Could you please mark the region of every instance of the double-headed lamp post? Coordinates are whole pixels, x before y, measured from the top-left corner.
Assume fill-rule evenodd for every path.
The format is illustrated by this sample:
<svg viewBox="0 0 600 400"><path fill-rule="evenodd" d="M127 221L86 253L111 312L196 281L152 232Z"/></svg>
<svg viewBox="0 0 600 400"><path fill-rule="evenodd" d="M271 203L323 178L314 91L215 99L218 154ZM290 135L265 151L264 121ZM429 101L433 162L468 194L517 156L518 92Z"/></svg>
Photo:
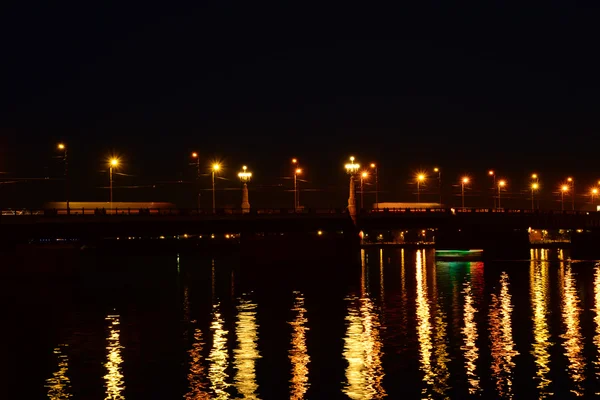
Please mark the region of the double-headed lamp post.
<svg viewBox="0 0 600 400"><path fill-rule="evenodd" d="M419 173L416 177L417 185L417 203L420 203L420 187L421 183L425 181L426 177L423 173Z"/></svg>
<svg viewBox="0 0 600 400"><path fill-rule="evenodd" d="M531 207L532 211L535 207L534 204L534 198L535 190L536 192L539 188L539 183L537 182L532 182L531 187Z"/></svg>
<svg viewBox="0 0 600 400"><path fill-rule="evenodd" d="M213 213L216 213L216 199L215 192L215 174L219 172L221 168L220 164L216 163L214 163L211 168L212 176L212 205Z"/></svg>
<svg viewBox="0 0 600 400"><path fill-rule="evenodd" d="M368 178L368 173L365 171L363 171L360 176L360 181L361 201L361 210L364 209L364 180Z"/></svg>
<svg viewBox="0 0 600 400"><path fill-rule="evenodd" d="M112 157L109 161L109 171L110 191L110 208L112 211L113 205L113 168L114 168L118 167L119 163L119 159Z"/></svg>
<svg viewBox="0 0 600 400"><path fill-rule="evenodd" d="M461 189L462 207L463 211L465 207L465 199L464 195L465 185L467 185L470 181L470 179L466 176L461 179Z"/></svg>
<svg viewBox="0 0 600 400"><path fill-rule="evenodd" d="M560 189L561 193L561 210L565 211L564 210L564 194L569 191L569 186L565 184L563 184Z"/></svg>
<svg viewBox="0 0 600 400"><path fill-rule="evenodd" d="M250 207L248 191L247 183L252 179L252 173L247 170L247 166L242 166L242 172L238 172L238 177L243 184L242 193L242 213L250 213Z"/></svg>
<svg viewBox="0 0 600 400"><path fill-rule="evenodd" d="M359 163L355 163L355 159L352 155L350 158L350 163L345 164L346 171L350 177L349 189L348 208L349 213L352 219L356 222L356 204L355 195L354 176L358 171L360 167Z"/></svg>
<svg viewBox="0 0 600 400"><path fill-rule="evenodd" d="M67 146L63 143L59 143L57 146L58 150L63 152L64 173L65 181L65 191L66 203L67 215L71 214L70 213L70 209L69 196L70 189L68 173L68 151Z"/></svg>
<svg viewBox="0 0 600 400"><path fill-rule="evenodd" d="M498 208L501 208L501 193L502 189L506 186L506 182L505 180L501 180L499 181L498 182Z"/></svg>

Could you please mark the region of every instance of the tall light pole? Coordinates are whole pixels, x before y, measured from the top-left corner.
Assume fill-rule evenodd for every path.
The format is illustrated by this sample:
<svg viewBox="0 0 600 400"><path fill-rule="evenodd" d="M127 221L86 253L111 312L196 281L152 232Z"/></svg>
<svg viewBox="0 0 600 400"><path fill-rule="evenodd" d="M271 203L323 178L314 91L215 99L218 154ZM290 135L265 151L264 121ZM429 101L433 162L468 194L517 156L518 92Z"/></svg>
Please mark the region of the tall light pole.
<svg viewBox="0 0 600 400"><path fill-rule="evenodd" d="M349 188L348 209L350 215L354 223L356 223L356 204L355 195L354 176L360 168L359 164L354 162L355 158L352 156L350 159L350 163L345 164L346 171L350 178Z"/></svg>
<svg viewBox="0 0 600 400"><path fill-rule="evenodd" d="M539 183L537 182L533 182L531 185L531 208L532 210L535 208L534 203L534 192L538 190L539 188Z"/></svg>
<svg viewBox="0 0 600 400"><path fill-rule="evenodd" d="M360 181L361 201L361 210L364 209L364 180L368 177L368 173L365 171L361 172Z"/></svg>
<svg viewBox="0 0 600 400"><path fill-rule="evenodd" d="M109 170L110 190L110 208L112 212L113 206L113 168L117 167L120 161L116 158L111 158L109 162Z"/></svg>
<svg viewBox="0 0 600 400"><path fill-rule="evenodd" d="M216 213L216 206L215 185L215 175L220 169L220 164L216 163L215 162L212 166L211 170L212 174L212 202L213 214Z"/></svg>
<svg viewBox="0 0 600 400"><path fill-rule="evenodd" d="M197 172L196 176L197 198L197 208L198 212L199 212L201 204L200 203L201 192L200 191L200 178L201 174L200 167L200 160L199 155L197 152L193 152L191 155L192 158L195 159L195 164Z"/></svg>
<svg viewBox="0 0 600 400"><path fill-rule="evenodd" d="M417 185L417 203L420 203L420 187L421 183L425 181L426 178L424 174L423 173L419 173L416 177Z"/></svg>
<svg viewBox="0 0 600 400"><path fill-rule="evenodd" d="M377 164L373 163L370 164L371 169L374 169L375 173L375 198L376 208L379 208L378 205L379 204L378 199L378 191L379 193L378 186L378 169Z"/></svg>
<svg viewBox="0 0 600 400"><path fill-rule="evenodd" d="M438 174L438 182L439 198L440 208L442 204L442 188L441 173L441 169L437 167L436 166L433 170L434 172Z"/></svg>
<svg viewBox="0 0 600 400"><path fill-rule="evenodd" d="M298 180L297 176L302 174L302 169L297 167L294 171L294 209L296 212L299 208L299 197L298 184Z"/></svg>
<svg viewBox="0 0 600 400"><path fill-rule="evenodd" d="M591 191L591 197L592 207L594 204L594 199L596 195L597 195L599 191L598 188L592 188Z"/></svg>
<svg viewBox="0 0 600 400"><path fill-rule="evenodd" d="M461 188L462 206L463 211L465 207L465 200L464 193L465 185L469 183L469 181L470 181L468 177L463 177L461 180Z"/></svg>
<svg viewBox="0 0 600 400"><path fill-rule="evenodd" d="M492 190L492 195L494 208L496 208L496 200L494 195L494 191L496 187L496 178L495 171L493 170L489 170L488 172L488 176L492 177L493 181Z"/></svg>
<svg viewBox="0 0 600 400"><path fill-rule="evenodd" d="M247 183L252 179L252 173L247 170L247 166L242 166L242 172L238 173L238 177L243 184L242 195L242 213L250 213L250 207L248 191Z"/></svg>
<svg viewBox="0 0 600 400"><path fill-rule="evenodd" d="M58 150L64 151L63 152L64 173L65 179L65 191L66 203L67 215L71 214L70 213L70 207L69 196L70 188L68 172L68 151L67 146L63 143L59 143L57 146Z"/></svg>
<svg viewBox="0 0 600 400"><path fill-rule="evenodd" d="M572 204L572 209L574 212L575 208L575 193L574 184L574 180L572 177L568 177L567 180L570 184L571 188Z"/></svg>
<svg viewBox="0 0 600 400"><path fill-rule="evenodd" d="M498 182L498 207L500 210L501 206L501 190L506 186L506 182L505 180L501 180L499 181Z"/></svg>
<svg viewBox="0 0 600 400"><path fill-rule="evenodd" d="M562 185L561 188L561 210L564 211L564 195L569 189L568 185Z"/></svg>

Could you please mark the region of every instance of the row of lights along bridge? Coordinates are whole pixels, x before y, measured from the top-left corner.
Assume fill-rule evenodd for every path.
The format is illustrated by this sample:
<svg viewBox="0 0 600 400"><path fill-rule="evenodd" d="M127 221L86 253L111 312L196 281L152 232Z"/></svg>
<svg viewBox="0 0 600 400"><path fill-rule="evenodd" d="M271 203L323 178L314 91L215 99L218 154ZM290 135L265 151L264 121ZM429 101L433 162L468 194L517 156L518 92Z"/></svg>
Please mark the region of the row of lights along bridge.
<svg viewBox="0 0 600 400"><path fill-rule="evenodd" d="M359 188L361 208L364 208L364 183L374 177L375 193L375 203L379 204L378 164L370 163L368 168L362 168L356 161L354 157L350 157L350 162L345 165L346 170L350 177L351 187L354 187L354 180L358 177L360 184ZM502 204L502 192L506 190L508 186L507 180L503 178L497 178L495 170L489 170L488 175L492 181L494 207L501 208ZM571 208L575 210L575 180L569 176L558 188L560 195L561 209L565 210L565 195L571 197ZM291 159L293 179L294 209L300 209L298 177L302 175L303 171L297 158ZM249 208L247 190L247 185L253 176L245 165L238 176L243 185L243 208ZM532 209L536 208L536 196L542 187L537 173L532 173L529 187ZM212 188L212 201L213 211L216 211L216 183L215 178L222 170L221 163L215 162L210 165ZM416 197L417 203L421 203L421 197L423 185L432 178L424 171L416 174L413 182L416 186ZM68 153L67 146L61 142L57 147L63 154L64 170L66 185L67 208L69 208ZM116 157L110 157L108 161L110 202L113 203L113 169L119 168L120 160ZM461 190L461 206L465 208L465 190L469 190L472 180L469 176L463 176L458 180ZM436 167L431 171L434 175L433 179L437 180L439 195L439 205L443 204L442 193L442 170ZM200 180L202 167L199 154L194 151L191 155L197 170L197 179ZM592 204L600 192L600 188L595 186L589 189L589 194ZM200 193L198 193L198 208L200 208ZM596 183L600 186L600 180Z"/></svg>

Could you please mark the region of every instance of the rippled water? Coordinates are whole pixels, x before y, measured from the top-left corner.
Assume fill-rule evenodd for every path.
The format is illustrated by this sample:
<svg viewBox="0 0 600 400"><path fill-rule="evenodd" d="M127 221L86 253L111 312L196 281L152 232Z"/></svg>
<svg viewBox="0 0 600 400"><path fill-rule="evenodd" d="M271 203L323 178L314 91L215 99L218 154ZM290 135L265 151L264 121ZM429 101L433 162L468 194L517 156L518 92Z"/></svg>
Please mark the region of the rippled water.
<svg viewBox="0 0 600 400"><path fill-rule="evenodd" d="M2 290L4 361L3 386L10 399L230 399L289 399L468 398L594 398L600 389L600 266L590 262L572 262L562 250L531 250L531 260L497 263L436 261L433 250L370 249L358 255L354 266L316 260L310 265L293 262L273 264L244 260L236 256L211 258L194 255L153 256L68 254L53 251L29 257L5 256Z"/></svg>

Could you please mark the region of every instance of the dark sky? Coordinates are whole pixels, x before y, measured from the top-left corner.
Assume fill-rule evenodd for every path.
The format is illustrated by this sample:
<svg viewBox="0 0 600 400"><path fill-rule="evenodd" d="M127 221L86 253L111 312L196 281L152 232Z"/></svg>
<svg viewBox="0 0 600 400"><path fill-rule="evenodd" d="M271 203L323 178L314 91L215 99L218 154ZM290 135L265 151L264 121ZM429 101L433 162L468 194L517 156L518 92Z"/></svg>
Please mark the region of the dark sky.
<svg viewBox="0 0 600 400"><path fill-rule="evenodd" d="M0 14L2 57L0 64L1 121L0 168L11 177L59 176L54 148L58 140L68 141L76 196L90 200L103 193L91 189L106 184L102 161L111 150L123 156L125 172L134 175L121 184L138 185L189 178L188 153L197 149L204 159L219 157L225 160L230 178L243 163L254 169L257 187L281 183L277 178L287 174L291 156L302 159L311 188L332 188L344 185L343 163L350 152L364 162L379 160L383 186L392 201L411 195L408 183L414 171L440 165L449 184L465 171L478 182L485 181L485 171L492 167L512 182L515 192L523 188L532 169L541 174L549 192L564 176L573 174L583 186L600 177L597 165L600 97L598 7L581 2L548 1L537 7L515 7L504 1L486 1L463 7L450 6L448 1L395 2L416 4L389 8L364 2L357 6L310 6L303 2L282 2L277 6L258 2L204 1L175 5L170 2L130 4L126 2L89 2L3 5ZM12 196L33 182L6 190Z"/></svg>

